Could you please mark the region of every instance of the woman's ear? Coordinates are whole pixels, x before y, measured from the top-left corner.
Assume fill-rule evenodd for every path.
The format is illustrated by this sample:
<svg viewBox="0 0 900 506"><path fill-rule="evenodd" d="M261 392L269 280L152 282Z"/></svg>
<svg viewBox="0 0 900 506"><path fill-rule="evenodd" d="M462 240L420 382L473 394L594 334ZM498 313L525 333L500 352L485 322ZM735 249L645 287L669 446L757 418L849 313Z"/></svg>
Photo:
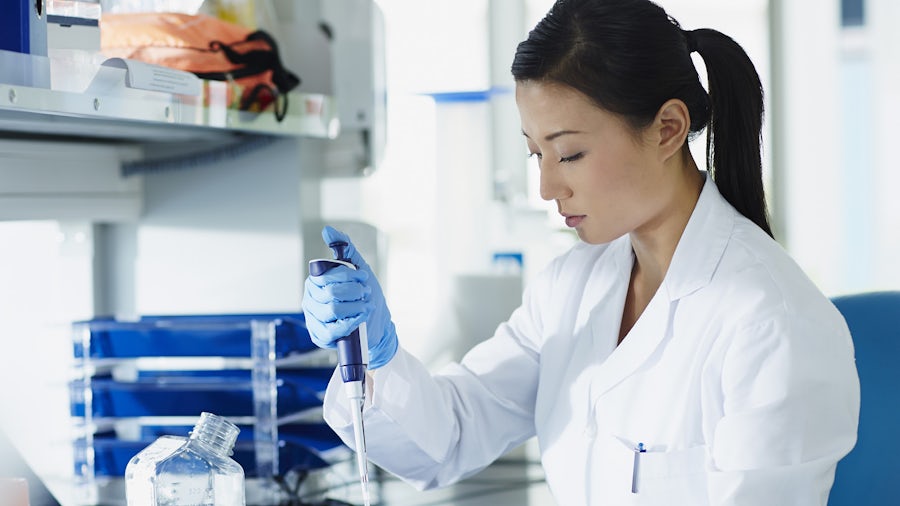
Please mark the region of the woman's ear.
<svg viewBox="0 0 900 506"><path fill-rule="evenodd" d="M685 103L678 99L670 99L661 106L654 120L653 129L656 134L657 147L662 160L667 160L672 156L679 153L683 147L690 129L690 117L688 109Z"/></svg>

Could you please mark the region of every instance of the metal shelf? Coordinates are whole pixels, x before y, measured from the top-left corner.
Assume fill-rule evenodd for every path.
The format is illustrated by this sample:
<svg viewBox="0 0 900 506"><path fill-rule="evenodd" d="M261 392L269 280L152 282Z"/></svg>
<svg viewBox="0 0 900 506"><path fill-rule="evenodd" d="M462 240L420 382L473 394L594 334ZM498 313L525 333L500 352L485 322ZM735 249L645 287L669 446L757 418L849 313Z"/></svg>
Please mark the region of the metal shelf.
<svg viewBox="0 0 900 506"><path fill-rule="evenodd" d="M79 61L60 58L49 58L0 50L0 138L36 138L85 139L106 142L170 143L181 144L202 141L205 150L212 144L231 144L235 138L250 136L336 138L340 129L337 111L332 96L300 92L288 94L288 114L279 122L270 108L260 113L245 112L228 107L225 101L227 82L201 81L202 94L194 96L139 89L130 85L127 69L104 66L97 55Z"/></svg>

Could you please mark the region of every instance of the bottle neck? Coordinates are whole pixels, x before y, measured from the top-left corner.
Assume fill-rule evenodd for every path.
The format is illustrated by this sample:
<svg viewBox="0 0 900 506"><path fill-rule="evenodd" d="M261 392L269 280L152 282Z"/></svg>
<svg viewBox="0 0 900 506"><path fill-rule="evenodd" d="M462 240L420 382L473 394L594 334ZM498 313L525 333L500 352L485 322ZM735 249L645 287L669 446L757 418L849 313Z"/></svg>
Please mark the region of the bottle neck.
<svg viewBox="0 0 900 506"><path fill-rule="evenodd" d="M197 440L203 443L219 456L226 457L231 455L239 430L238 427L224 418L211 413L203 412L190 435L191 440Z"/></svg>

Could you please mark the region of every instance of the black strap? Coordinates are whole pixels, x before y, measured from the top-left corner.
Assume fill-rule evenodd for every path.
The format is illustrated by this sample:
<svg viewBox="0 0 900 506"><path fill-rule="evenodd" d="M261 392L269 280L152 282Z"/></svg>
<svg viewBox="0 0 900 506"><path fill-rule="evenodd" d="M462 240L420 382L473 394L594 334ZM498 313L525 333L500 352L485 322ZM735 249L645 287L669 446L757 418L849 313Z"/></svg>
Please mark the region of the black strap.
<svg viewBox="0 0 900 506"><path fill-rule="evenodd" d="M248 35L247 41L263 40L270 46L272 55L271 66L273 73L272 79L280 93L286 93L297 87L301 82L299 77L284 67L281 61L278 46L274 39L266 32L258 30Z"/></svg>
<svg viewBox="0 0 900 506"><path fill-rule="evenodd" d="M269 93L272 97L272 101L276 119L279 122L283 120L287 113L288 101L288 93L280 93L267 84L259 83L249 90L241 100L240 107L241 110L248 110L253 104L258 102L260 95L264 92Z"/></svg>
<svg viewBox="0 0 900 506"><path fill-rule="evenodd" d="M246 37L244 41L231 44L226 44L220 41L211 41L209 45L210 50L215 52L222 51L230 62L241 66L229 72L194 72L200 79L219 80L237 79L256 75L272 70L272 81L276 88L275 90L263 84L259 84L252 88L242 101L240 106L243 111L249 109L263 91L272 92L276 118L280 121L285 117L287 109L287 93L300 85L301 79L295 74L284 67L281 61L277 43L268 33L262 30L257 30ZM244 52L238 51L239 46L246 43L261 40L269 46L268 50L256 49Z"/></svg>
<svg viewBox="0 0 900 506"><path fill-rule="evenodd" d="M209 47L213 52L222 51L231 63L242 66L230 72L219 72L197 73L198 77L209 79L224 80L230 77L237 78L255 75L271 70L273 83L280 93L286 93L300 85L301 79L295 74L284 67L281 61L277 43L269 34L261 30L257 30L247 36L244 41L232 44L226 44L220 41L211 41ZM270 50L255 49L245 52L241 52L236 49L243 43L260 40L269 44Z"/></svg>

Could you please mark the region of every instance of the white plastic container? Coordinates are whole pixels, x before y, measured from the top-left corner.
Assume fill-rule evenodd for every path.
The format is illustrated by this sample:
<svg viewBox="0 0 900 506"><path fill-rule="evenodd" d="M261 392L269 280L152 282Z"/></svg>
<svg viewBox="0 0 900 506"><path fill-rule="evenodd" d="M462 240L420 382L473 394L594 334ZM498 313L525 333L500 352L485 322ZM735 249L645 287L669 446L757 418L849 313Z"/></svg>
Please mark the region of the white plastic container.
<svg viewBox="0 0 900 506"><path fill-rule="evenodd" d="M125 477L127 506L245 506L244 472L240 465L230 457L239 430L234 424L219 416L204 411L188 438L176 436L162 436L131 459L126 468Z"/></svg>

